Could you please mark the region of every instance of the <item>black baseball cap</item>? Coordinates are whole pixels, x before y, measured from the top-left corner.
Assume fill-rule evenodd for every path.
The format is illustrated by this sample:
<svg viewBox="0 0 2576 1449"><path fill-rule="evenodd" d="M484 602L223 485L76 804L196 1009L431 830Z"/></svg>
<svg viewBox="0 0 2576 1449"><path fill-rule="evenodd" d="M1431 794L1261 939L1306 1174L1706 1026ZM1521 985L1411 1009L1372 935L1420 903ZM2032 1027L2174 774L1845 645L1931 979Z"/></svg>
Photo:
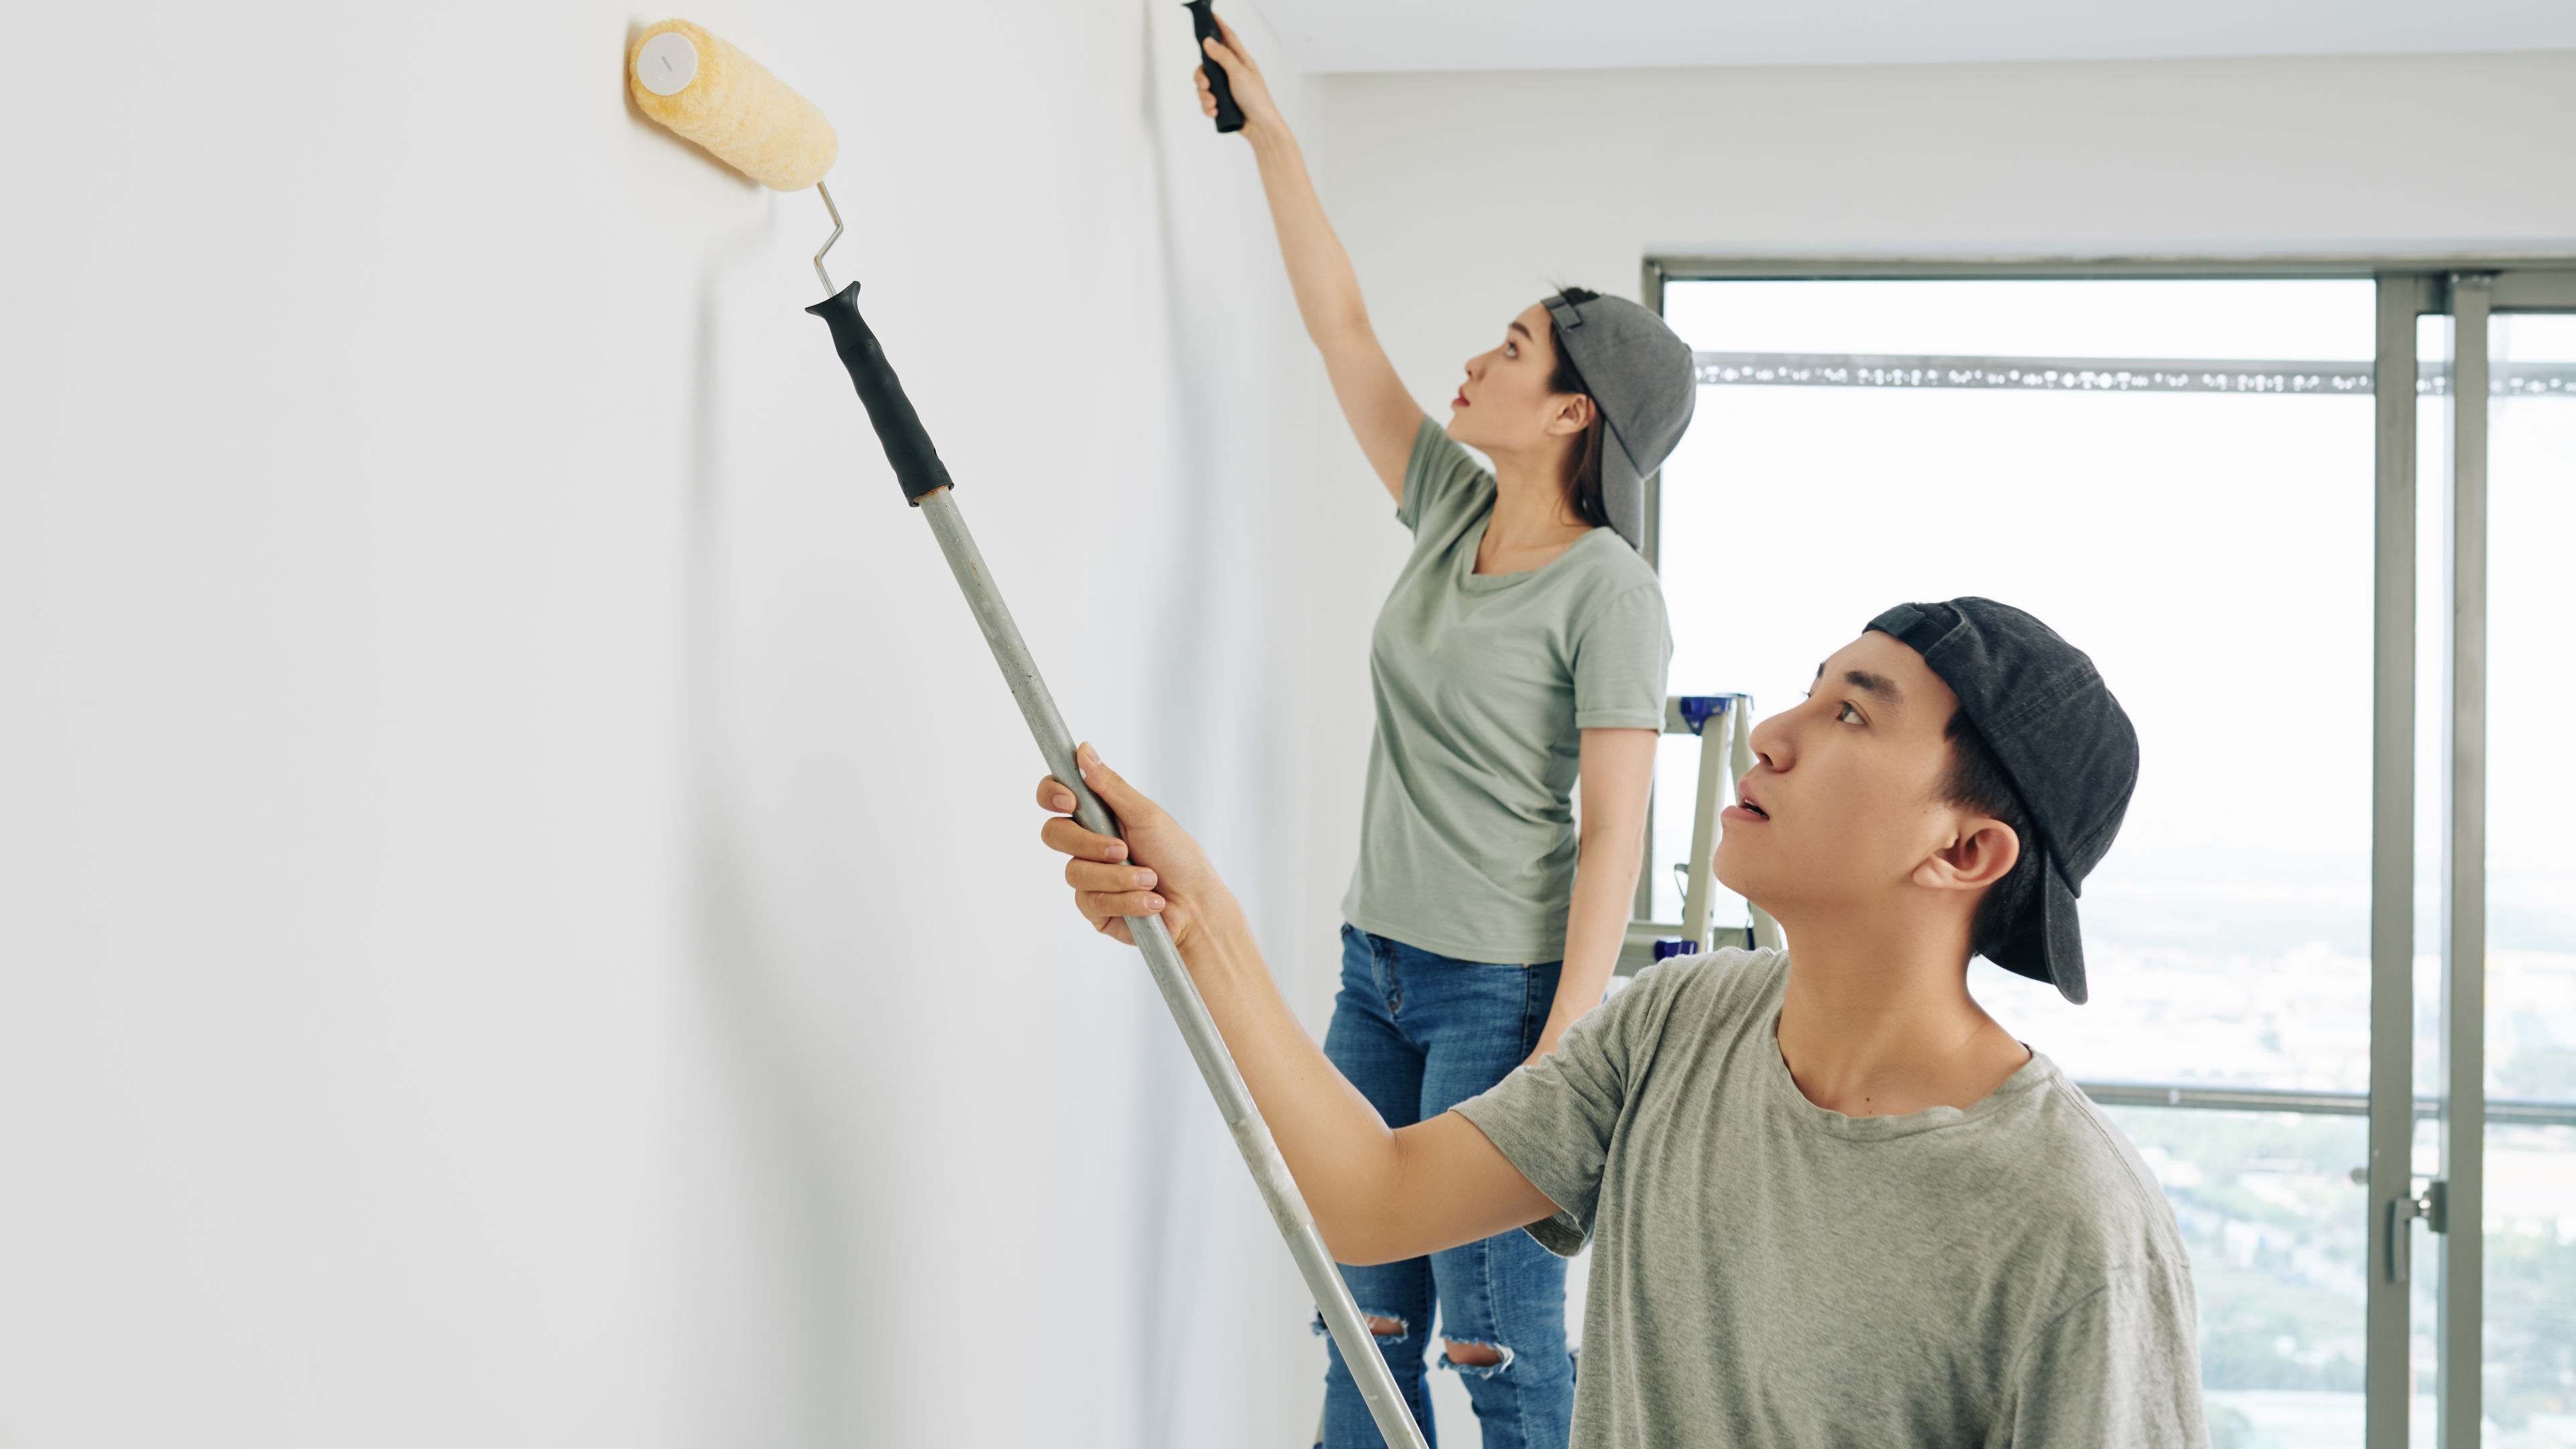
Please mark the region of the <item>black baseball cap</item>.
<svg viewBox="0 0 2576 1449"><path fill-rule="evenodd" d="M1961 709L1990 745L2042 837L2021 846L2041 853L2040 881L2035 896L1990 958L2007 970L2056 985L2068 1001L2082 1004L2088 995L2076 903L2082 881L2105 855L2122 822L2136 782L2139 754L2135 729L2087 656L2028 613L1985 598L1961 597L1942 603L1901 604L1872 619L1866 630L1884 632L1913 648L1956 694Z"/></svg>

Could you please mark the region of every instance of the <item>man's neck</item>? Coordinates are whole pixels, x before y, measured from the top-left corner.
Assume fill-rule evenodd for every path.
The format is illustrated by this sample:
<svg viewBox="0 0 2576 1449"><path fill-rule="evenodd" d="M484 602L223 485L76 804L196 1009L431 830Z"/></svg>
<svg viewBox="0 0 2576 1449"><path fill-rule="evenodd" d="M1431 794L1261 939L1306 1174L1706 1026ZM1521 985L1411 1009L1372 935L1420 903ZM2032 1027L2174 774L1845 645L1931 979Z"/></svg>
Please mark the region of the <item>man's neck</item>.
<svg viewBox="0 0 2576 1449"><path fill-rule="evenodd" d="M2030 1058L2030 1052L1981 1009L1965 989L1966 926L1857 920L1862 913L1830 912L1834 918L1785 924L1795 945L1777 1035L1784 1061L1801 1092L1817 1105L1853 1116L1903 1115L1941 1104L1964 1108L1984 1098Z"/></svg>

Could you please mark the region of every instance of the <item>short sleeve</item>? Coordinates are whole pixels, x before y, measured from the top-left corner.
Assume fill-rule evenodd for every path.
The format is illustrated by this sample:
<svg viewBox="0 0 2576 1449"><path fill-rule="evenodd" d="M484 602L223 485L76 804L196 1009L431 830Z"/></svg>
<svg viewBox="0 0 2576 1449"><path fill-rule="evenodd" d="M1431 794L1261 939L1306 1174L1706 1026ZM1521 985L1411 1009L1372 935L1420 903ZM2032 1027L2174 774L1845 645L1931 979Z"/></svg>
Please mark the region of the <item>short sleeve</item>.
<svg viewBox="0 0 2576 1449"><path fill-rule="evenodd" d="M1418 535L1424 533L1424 523L1441 519L1463 508L1480 508L1493 487L1489 473L1432 418L1426 415L1421 422L1407 465L1397 514L1399 521Z"/></svg>
<svg viewBox="0 0 2576 1449"><path fill-rule="evenodd" d="M2195 1346L2196 1314L2186 1273L2152 1262L2113 1270L2104 1285L2042 1326L2018 1355L2009 1380L2010 1398L1996 1427L1995 1441L2029 1446L2114 1446L2118 1449L2202 1449L2209 1444Z"/></svg>
<svg viewBox="0 0 2576 1449"><path fill-rule="evenodd" d="M1670 1003L1672 974L1659 965L1641 973L1633 983L1568 1028L1555 1051L1538 1062L1518 1068L1496 1086L1454 1108L1481 1131L1525 1177L1561 1210L1556 1216L1527 1225L1527 1232L1558 1256L1573 1256L1588 1238L1613 1137L1646 1064Z"/></svg>
<svg viewBox="0 0 2576 1449"><path fill-rule="evenodd" d="M1664 601L1659 583L1650 582L1627 591L1588 611L1580 624L1573 660L1576 728L1635 728L1660 730L1664 721L1665 686L1672 647Z"/></svg>

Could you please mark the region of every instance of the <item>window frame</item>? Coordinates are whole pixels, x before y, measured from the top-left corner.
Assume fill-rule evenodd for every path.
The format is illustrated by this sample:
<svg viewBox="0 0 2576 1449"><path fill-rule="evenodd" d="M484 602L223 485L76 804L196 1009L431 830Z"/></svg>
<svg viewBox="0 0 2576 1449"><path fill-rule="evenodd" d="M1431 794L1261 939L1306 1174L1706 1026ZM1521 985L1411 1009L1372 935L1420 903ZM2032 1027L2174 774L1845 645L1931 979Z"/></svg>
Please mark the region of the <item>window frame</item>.
<svg viewBox="0 0 2576 1449"><path fill-rule="evenodd" d="M2480 1444L2482 1408L2485 946L2486 469L2488 409L2457 404L2488 393L2488 318L2499 313L2576 311L2576 253L2433 254L2245 257L1967 257L1959 258L1646 256L1639 300L1661 316L1668 282L1713 280L2368 279L2376 282L2372 756L2368 1216L2365 1376L2365 1449L2408 1449L2410 1426L2410 1301L2412 1222L2424 1218L2436 1234L2436 1446L2469 1449ZM2430 644L2444 662L2442 821L2439 1087L2420 1105L2414 1090L2416 783L2418 649ZM2446 478L2419 479L2418 318L2446 314L2454 319L2451 434ZM2449 597L2447 639L2417 639L2418 487L2442 488L2446 576L2429 584ZM2419 1111L2438 1120L2441 1165L2420 1190L2411 1155ZM1646 478L1644 558L1660 568L1660 473ZM2351 1112L2351 1104L2281 1102L2271 1109ZM1640 873L1638 916L1651 915L1650 879ZM2175 1088L2166 1106L2222 1106L2189 1101Z"/></svg>

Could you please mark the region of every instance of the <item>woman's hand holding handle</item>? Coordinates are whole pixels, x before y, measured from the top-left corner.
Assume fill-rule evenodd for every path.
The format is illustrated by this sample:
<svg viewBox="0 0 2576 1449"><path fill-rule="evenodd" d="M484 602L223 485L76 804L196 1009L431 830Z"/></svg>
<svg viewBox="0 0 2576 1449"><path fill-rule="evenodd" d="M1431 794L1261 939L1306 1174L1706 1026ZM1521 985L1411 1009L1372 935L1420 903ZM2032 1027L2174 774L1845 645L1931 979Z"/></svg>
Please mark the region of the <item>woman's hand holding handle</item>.
<svg viewBox="0 0 2576 1449"><path fill-rule="evenodd" d="M1205 62L1194 73L1203 115L1215 120L1220 112L1207 71L1207 65L1216 65L1228 83L1232 98L1244 116L1243 130L1249 139L1255 130L1280 125L1280 115L1257 65L1253 62L1233 28L1219 17L1217 21L1221 38L1202 41Z"/></svg>

